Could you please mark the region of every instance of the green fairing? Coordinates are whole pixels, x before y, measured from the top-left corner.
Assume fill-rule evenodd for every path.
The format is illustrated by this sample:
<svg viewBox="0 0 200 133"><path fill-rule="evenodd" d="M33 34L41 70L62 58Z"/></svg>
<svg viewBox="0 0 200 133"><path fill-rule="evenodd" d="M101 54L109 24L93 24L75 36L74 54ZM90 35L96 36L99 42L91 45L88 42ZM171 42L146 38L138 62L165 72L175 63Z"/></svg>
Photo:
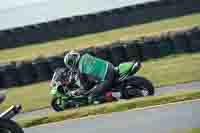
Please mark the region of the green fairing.
<svg viewBox="0 0 200 133"><path fill-rule="evenodd" d="M57 91L57 87L56 86L52 88L50 92L51 95L59 98L58 99L59 104L57 104L61 107L59 108L62 108L64 109L64 98L62 94L61 94Z"/></svg>
<svg viewBox="0 0 200 133"><path fill-rule="evenodd" d="M123 63L118 66L117 69L119 70L119 74L122 75L128 74L127 73L127 71L128 73L131 68L132 68L133 64L132 62L126 62L128 63Z"/></svg>
<svg viewBox="0 0 200 133"><path fill-rule="evenodd" d="M60 99L59 100L60 105L59 103L60 107L64 109L65 107L64 97L60 97L62 98Z"/></svg>
<svg viewBox="0 0 200 133"><path fill-rule="evenodd" d="M52 96L61 97L62 95L57 91L57 87L53 87L50 92L50 93Z"/></svg>
<svg viewBox="0 0 200 133"><path fill-rule="evenodd" d="M56 87L53 87L50 92L51 95L54 96L57 94L57 90Z"/></svg>

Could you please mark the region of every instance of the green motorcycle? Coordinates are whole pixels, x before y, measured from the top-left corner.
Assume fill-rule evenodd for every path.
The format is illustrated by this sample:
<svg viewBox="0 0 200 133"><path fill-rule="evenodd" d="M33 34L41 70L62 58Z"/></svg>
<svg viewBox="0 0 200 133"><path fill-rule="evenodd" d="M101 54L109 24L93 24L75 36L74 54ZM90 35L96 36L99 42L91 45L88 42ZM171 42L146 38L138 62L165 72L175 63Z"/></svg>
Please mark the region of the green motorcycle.
<svg viewBox="0 0 200 133"><path fill-rule="evenodd" d="M113 86L110 91L97 98L100 102L100 103L109 102L121 99L128 99L136 97L141 97L154 95L154 88L151 82L143 77L134 75L141 67L141 63L138 61L134 61L132 62L127 62L123 63L116 67L115 68L115 80ZM83 95L75 95L73 92L78 89L80 89L81 85L78 79L76 72L71 72L73 71L66 70L66 68L58 68L54 73L51 83L51 90L50 92L53 97L51 101L51 107L56 111L62 111L68 108L72 108L77 107L88 105L88 100L87 96Z"/></svg>

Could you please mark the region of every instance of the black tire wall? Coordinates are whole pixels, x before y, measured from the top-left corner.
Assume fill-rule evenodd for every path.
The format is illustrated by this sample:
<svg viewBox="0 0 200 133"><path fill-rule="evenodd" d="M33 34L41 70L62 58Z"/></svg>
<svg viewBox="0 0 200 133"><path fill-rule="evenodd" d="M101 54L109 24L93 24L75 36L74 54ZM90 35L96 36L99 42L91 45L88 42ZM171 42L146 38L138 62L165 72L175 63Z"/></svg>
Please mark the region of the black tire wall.
<svg viewBox="0 0 200 133"><path fill-rule="evenodd" d="M175 32L171 32L163 33L159 36L145 37L135 40L119 41L114 42L109 45L105 45L101 47L92 47L84 49L79 50L82 55L88 53L92 55L109 61L115 65L115 66L122 62L129 61L136 59L142 60L143 61L148 60L154 58L158 58L174 54L200 52L200 27L193 27L195 28L180 30ZM64 67L63 58L67 51L62 54L44 58L39 57L30 61L23 61L5 64L0 64L0 88L11 88L9 87L24 85L36 82L50 80L53 74L54 70L58 67Z"/></svg>
<svg viewBox="0 0 200 133"><path fill-rule="evenodd" d="M109 46L107 47L103 47L93 48L94 55L99 58L101 58L105 60L109 60L107 61L112 62L111 51Z"/></svg>
<svg viewBox="0 0 200 133"><path fill-rule="evenodd" d="M20 85L20 83L17 71L16 66L15 64L9 63L10 64L5 64L1 66L0 70L1 76L0 76L3 82L2 85L3 88L8 88L14 86Z"/></svg>
<svg viewBox="0 0 200 133"><path fill-rule="evenodd" d="M56 69L56 68L60 67L64 67L64 63L63 56L51 56L53 57L48 57L47 59L47 63L49 64L47 64L50 70L48 71L52 71L49 73L51 73L50 75L52 76L52 72L54 72Z"/></svg>
<svg viewBox="0 0 200 133"><path fill-rule="evenodd" d="M186 32L182 31L177 31L179 32L172 33L170 36L171 40L172 40L174 45L173 46L176 53L182 53L189 52L191 51L189 39L187 35L186 36Z"/></svg>
<svg viewBox="0 0 200 133"><path fill-rule="evenodd" d="M196 52L200 51L200 28L198 27L191 29L190 31L186 33L189 38L190 48L191 48L191 52Z"/></svg>
<svg viewBox="0 0 200 133"><path fill-rule="evenodd" d="M122 62L123 62L127 61L127 57L126 50L123 44L124 43L119 43L121 42L117 43L111 46L111 55L112 61L110 61L114 64L113 65L117 66L118 65Z"/></svg>
<svg viewBox="0 0 200 133"><path fill-rule="evenodd" d="M21 85L24 85L32 83L35 81L37 74L36 76L36 72L34 68L33 67L31 62L18 62L16 65L16 67L18 75L19 80Z"/></svg>
<svg viewBox="0 0 200 133"><path fill-rule="evenodd" d="M5 88L4 73L2 69L0 69L0 70L0 90Z"/></svg>
<svg viewBox="0 0 200 133"><path fill-rule="evenodd" d="M32 63L34 69L35 69L37 77L37 81L45 81L50 79L52 75L51 76L52 72L49 66L49 64L47 59L40 58L36 58L38 59L35 59Z"/></svg>
<svg viewBox="0 0 200 133"><path fill-rule="evenodd" d="M126 51L126 55L127 61L131 61L135 59L136 59L139 60L137 59L141 60L142 58L141 53L142 55L141 50L142 49L140 49L138 41L134 40L132 41L128 41L124 42L124 46Z"/></svg>
<svg viewBox="0 0 200 133"><path fill-rule="evenodd" d="M147 23L164 19L172 18L200 12L200 7L199 9L200 1L198 0L156 0L158 1L143 3L145 4L134 5L121 8L100 12L93 14L84 15L80 16L74 16L69 18L65 18L58 20L27 26L11 29L0 31L0 43L1 41L0 49L13 48L28 45L36 45L41 42L46 42L46 41L62 39L67 37L78 36L85 34L105 31L112 30L116 28L126 27L131 25L135 25Z"/></svg>

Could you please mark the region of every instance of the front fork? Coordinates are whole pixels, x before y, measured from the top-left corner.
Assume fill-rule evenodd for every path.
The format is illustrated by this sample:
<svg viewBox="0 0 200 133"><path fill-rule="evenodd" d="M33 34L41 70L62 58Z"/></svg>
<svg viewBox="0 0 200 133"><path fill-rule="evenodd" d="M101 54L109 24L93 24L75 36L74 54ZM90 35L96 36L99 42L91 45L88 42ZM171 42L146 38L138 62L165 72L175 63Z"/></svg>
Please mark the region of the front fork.
<svg viewBox="0 0 200 133"><path fill-rule="evenodd" d="M57 104L61 107L59 108L65 109L65 102L63 97L59 97L57 101Z"/></svg>

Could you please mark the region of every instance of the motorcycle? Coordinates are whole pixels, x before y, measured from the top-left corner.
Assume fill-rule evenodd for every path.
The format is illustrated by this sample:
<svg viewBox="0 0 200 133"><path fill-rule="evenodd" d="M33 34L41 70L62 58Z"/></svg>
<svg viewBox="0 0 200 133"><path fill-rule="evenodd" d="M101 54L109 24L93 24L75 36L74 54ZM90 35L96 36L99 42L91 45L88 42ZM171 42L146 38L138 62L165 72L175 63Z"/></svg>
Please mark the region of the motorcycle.
<svg viewBox="0 0 200 133"><path fill-rule="evenodd" d="M0 133L24 133L23 129L18 125L15 121L11 120L15 115L19 113L21 109L21 105L13 105L5 111L0 114ZM1 94L0 95L0 103L2 103L5 99L5 95Z"/></svg>
<svg viewBox="0 0 200 133"><path fill-rule="evenodd" d="M137 97L151 96L154 95L154 87L152 83L144 77L134 75L140 70L141 66L142 66L140 61L130 61L132 62L127 62L119 64L115 69L115 80L111 89L111 91L109 91L102 95L97 98L98 99L100 103L109 102L115 101L121 99L128 99L132 98ZM76 73L65 69L66 68L58 68L54 73L51 83L51 90L50 92L53 97L51 101L51 106L54 110L58 112L70 108L78 107L88 105L88 97L84 95L74 95L76 94L72 93L78 89L80 89L81 85L77 77L78 77Z"/></svg>

